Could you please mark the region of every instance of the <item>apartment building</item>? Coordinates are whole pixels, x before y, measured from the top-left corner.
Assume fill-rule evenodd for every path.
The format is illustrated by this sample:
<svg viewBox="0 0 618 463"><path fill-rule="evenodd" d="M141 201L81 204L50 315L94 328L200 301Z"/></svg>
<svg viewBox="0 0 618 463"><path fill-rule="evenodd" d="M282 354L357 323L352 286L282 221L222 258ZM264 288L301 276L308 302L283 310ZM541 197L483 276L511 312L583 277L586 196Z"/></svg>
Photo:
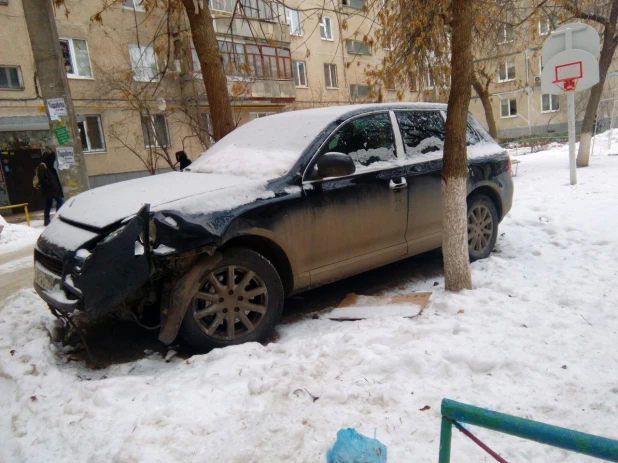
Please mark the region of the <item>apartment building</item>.
<svg viewBox="0 0 618 463"><path fill-rule="evenodd" d="M124 0L103 13L101 25L90 19L101 10L101 2L74 0L67 0L68 18L61 7L55 14L64 63L74 104L91 187L147 175L159 171L169 170L175 161L174 152L184 150L194 159L212 143L209 109L197 56L191 42L187 18L182 14L172 20L171 35L159 11L148 11L139 0ZM39 87L21 0L1 0L0 5L0 28L2 32L0 51L0 205L28 202L34 210L43 206L40 195L32 186L32 178L45 146L54 146ZM231 2L213 0L213 7L221 8L214 20L223 61L228 72L228 84L238 123L282 110L296 99L290 52L290 35L285 15L274 14L267 3L252 2L256 10L245 9L243 17L231 18Z"/></svg>
<svg viewBox="0 0 618 463"><path fill-rule="evenodd" d="M191 39L187 18L182 13L171 19L171 27L163 27L161 11L146 9L140 0L123 0L103 13L101 25L90 19L102 8L99 1L66 0L69 17L62 8L55 14L64 63L76 111L90 184L94 187L170 169L177 150L184 150L194 159L212 143L210 115L200 67ZM379 66L387 51L372 40L381 1L361 0L287 0L283 3L265 0L210 0L209 4L238 124L277 112L329 105L395 100L400 96L405 101L446 101L447 92L435 87L431 74L424 77L420 92L397 88L372 89L366 71ZM30 184L43 147L53 144L37 80L21 0L0 0L0 27L3 31L0 57L0 204L27 202L35 209L41 206L40 194ZM540 47L552 28L551 22L543 19L534 24L527 22L514 29L506 22L498 24L495 45L483 60L486 73L493 76L489 91L499 135L504 138L516 138L538 133L566 131L566 100L540 93ZM482 104L474 92L470 110L482 124L486 122ZM613 98L614 71L606 84L607 99ZM584 99L580 97L579 114L583 115Z"/></svg>

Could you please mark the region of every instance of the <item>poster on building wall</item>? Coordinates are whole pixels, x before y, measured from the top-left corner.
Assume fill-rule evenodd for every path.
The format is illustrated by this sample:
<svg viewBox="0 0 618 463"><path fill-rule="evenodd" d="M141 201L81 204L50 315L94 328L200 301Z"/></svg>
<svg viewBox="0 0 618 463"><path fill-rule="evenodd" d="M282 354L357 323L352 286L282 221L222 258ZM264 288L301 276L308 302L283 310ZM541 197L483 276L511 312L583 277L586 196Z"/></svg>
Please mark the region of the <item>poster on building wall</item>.
<svg viewBox="0 0 618 463"><path fill-rule="evenodd" d="M57 147L56 150L59 170L63 170L68 169L72 166L75 165L75 161L74 152L72 147Z"/></svg>
<svg viewBox="0 0 618 463"><path fill-rule="evenodd" d="M67 111L65 102L63 98L51 98L47 100L47 105L49 113L50 120L61 120L62 116L67 116Z"/></svg>

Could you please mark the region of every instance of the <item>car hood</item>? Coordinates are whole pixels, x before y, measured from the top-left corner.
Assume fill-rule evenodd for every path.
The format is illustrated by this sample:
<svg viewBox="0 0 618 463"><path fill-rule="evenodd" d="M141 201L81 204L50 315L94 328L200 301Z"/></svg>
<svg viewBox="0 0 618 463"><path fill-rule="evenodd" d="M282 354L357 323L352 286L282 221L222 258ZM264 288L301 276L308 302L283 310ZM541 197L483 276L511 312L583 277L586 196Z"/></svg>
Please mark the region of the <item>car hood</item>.
<svg viewBox="0 0 618 463"><path fill-rule="evenodd" d="M238 176L182 172L171 172L117 183L93 189L80 194L66 202L59 212L60 217L76 223L100 229L113 224L129 216L136 214L143 205L147 203L153 208L167 203L202 194L244 185L250 182L247 178Z"/></svg>

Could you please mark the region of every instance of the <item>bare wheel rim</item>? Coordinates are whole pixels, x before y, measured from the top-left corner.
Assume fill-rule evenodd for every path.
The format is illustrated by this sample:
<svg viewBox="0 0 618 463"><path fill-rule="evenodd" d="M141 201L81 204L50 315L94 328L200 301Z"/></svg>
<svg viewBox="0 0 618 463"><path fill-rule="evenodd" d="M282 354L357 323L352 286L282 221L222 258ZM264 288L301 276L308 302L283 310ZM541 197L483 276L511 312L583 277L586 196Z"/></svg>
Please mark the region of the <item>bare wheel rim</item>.
<svg viewBox="0 0 618 463"><path fill-rule="evenodd" d="M481 254L489 247L494 230L493 217L489 208L484 205L480 204L473 207L468 213L468 241L470 253Z"/></svg>
<svg viewBox="0 0 618 463"><path fill-rule="evenodd" d="M232 341L245 336L254 331L262 321L267 311L268 305L268 290L262 279L254 272L242 266L230 265L213 270L208 274L203 285L192 300L191 306L192 314L200 329L207 335L213 338L221 340Z"/></svg>

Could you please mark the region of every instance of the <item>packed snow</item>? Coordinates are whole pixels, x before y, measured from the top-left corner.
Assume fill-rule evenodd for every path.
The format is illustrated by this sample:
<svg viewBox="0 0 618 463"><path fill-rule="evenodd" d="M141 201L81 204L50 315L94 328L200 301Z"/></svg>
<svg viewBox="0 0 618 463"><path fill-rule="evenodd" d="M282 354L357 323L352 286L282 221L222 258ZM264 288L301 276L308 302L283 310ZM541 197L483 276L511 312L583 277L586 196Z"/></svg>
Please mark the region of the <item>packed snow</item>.
<svg viewBox="0 0 618 463"><path fill-rule="evenodd" d="M43 230L43 222L40 220L31 221L31 226L29 226L24 223L15 224L7 223L2 219L6 223L0 235L0 254L11 252L34 244Z"/></svg>
<svg viewBox="0 0 618 463"><path fill-rule="evenodd" d="M388 463L438 461L441 399L446 398L616 439L615 418L618 414L618 312L618 235L618 156L594 156L590 167L578 170L579 184L569 187L567 147L555 146L547 151L521 156L513 208L501 225L497 249L489 258L472 264L474 290L454 294L443 291L443 278L414 279L381 295L388 296L416 290L434 292L425 310L415 318L388 315L388 308L380 308L385 316L362 321L334 322L325 314L279 327L279 340L264 346L253 342L183 359L153 354L142 360L93 371L76 362L68 362L66 354L49 340L52 318L43 302L28 287L5 301L0 313L0 461L80 461L167 462L208 461L226 463L324 462L340 428L353 427L366 436L376 437L388 447ZM472 427L472 431L508 461L570 462L597 461L547 446ZM490 457L457 431L453 431L453 460L459 462L490 461Z"/></svg>
<svg viewBox="0 0 618 463"><path fill-rule="evenodd" d="M0 264L0 279L3 274L10 273L23 268L33 265L33 259L32 254L21 258L10 261L4 264Z"/></svg>

